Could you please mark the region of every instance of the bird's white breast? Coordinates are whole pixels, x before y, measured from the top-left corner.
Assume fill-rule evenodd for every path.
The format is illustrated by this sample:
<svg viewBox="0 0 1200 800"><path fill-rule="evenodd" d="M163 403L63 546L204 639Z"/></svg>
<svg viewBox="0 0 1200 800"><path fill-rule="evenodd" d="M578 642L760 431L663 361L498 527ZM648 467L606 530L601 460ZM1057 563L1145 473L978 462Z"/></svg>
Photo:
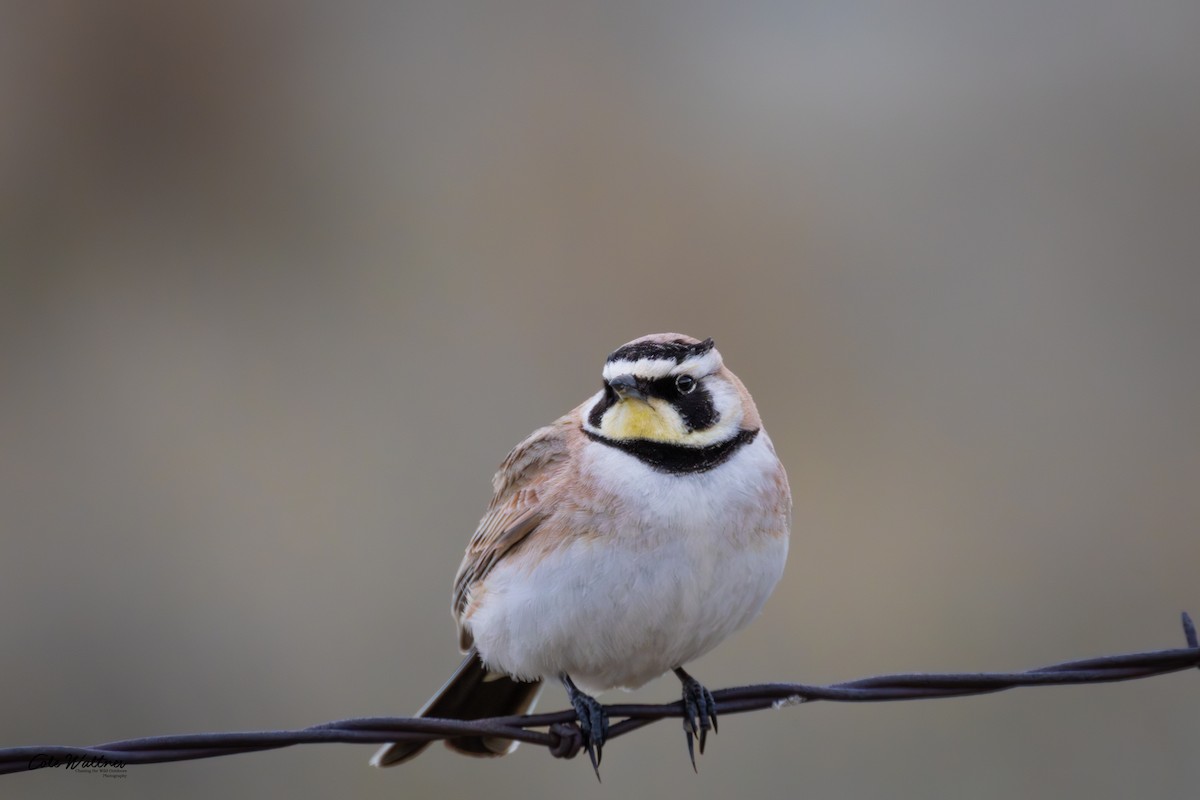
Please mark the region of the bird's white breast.
<svg viewBox="0 0 1200 800"><path fill-rule="evenodd" d="M756 616L782 573L787 551L788 512L785 491L776 480L779 465L764 431L722 465L707 472L678 475L659 473L624 452L593 441L582 449L580 476L622 500L566 519L564 543L534 560L519 550L501 561L484 582L482 599L469 623L479 652L490 667L524 678L554 677L565 672L586 690L597 691L618 686L632 688L702 655Z"/></svg>

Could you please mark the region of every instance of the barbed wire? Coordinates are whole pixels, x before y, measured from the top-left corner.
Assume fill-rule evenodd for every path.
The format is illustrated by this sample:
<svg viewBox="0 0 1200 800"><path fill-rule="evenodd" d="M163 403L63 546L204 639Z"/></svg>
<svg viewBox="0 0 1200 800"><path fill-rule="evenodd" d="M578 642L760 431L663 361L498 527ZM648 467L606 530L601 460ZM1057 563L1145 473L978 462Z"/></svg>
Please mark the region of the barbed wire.
<svg viewBox="0 0 1200 800"><path fill-rule="evenodd" d="M557 758L573 758L581 749L582 739L573 710L548 713L489 718L469 721L404 717L357 718L329 722L298 730L184 734L121 740L89 747L29 746L0 749L0 775L85 760L112 765L148 764L210 758L320 743L377 744L402 741L434 741L466 736L492 736L545 747ZM1186 642L1183 648L1098 657L1061 663L1018 673L918 673L877 676L823 686L794 683L777 683L728 688L712 692L720 716L817 701L870 702L929 699L987 694L1020 687L1104 683L1141 679L1200 667L1200 644L1193 621L1185 611L1181 616ZM607 736L610 740L665 718L684 716L682 701L664 704L616 704L604 706L612 723Z"/></svg>

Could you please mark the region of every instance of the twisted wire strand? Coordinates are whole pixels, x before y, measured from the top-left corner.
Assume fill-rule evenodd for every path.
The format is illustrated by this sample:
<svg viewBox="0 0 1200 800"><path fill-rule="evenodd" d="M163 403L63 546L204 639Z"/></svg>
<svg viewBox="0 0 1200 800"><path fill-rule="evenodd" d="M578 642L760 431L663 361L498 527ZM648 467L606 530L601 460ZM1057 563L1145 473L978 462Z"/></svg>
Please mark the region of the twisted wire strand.
<svg viewBox="0 0 1200 800"><path fill-rule="evenodd" d="M435 741L469 735L488 735L545 747L556 757L572 758L580 751L581 737L573 710L492 718L469 721L404 717L375 717L338 720L296 730L208 733L158 736L110 742L89 747L29 746L0 749L0 774L28 771L46 763L47 758L103 760L122 765L174 762L277 749L295 745L328 743L375 744L398 741ZM720 716L817 701L872 702L943 698L987 694L1020 687L1104 683L1141 679L1200 667L1200 644L1193 621L1185 611L1181 616L1187 647L1076 660L1015 673L917 673L876 676L822 686L797 683L776 683L727 688L712 692ZM661 719L684 716L682 701L663 704L616 704L604 706L613 722L608 735L610 740Z"/></svg>

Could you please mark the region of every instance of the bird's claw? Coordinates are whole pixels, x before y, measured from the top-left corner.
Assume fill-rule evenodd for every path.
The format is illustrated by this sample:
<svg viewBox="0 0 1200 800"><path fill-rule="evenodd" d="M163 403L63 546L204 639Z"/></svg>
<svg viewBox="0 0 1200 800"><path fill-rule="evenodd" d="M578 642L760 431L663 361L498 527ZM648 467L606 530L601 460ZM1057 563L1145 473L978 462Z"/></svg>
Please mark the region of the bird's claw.
<svg viewBox="0 0 1200 800"><path fill-rule="evenodd" d="M564 676L563 682L567 689L572 706L575 712L578 724L583 737L583 743L599 781L600 777L598 769L602 760L602 749L607 739L609 719L604 707L594 698L580 691L568 677Z"/></svg>
<svg viewBox="0 0 1200 800"><path fill-rule="evenodd" d="M699 751L703 755L708 731L718 732L716 703L711 692L681 668L674 670L682 683L682 698L684 714L683 725L687 741L688 752L694 771L698 771L695 759L694 740L699 738Z"/></svg>

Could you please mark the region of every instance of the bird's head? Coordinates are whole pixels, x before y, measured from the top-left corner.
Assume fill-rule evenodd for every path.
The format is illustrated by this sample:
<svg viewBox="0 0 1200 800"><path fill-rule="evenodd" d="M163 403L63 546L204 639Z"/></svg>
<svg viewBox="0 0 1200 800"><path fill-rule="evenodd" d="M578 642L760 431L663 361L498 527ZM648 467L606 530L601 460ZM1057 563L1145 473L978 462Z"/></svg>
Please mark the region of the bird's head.
<svg viewBox="0 0 1200 800"><path fill-rule="evenodd" d="M613 440L645 440L677 445L702 447L722 442L737 436L741 429L758 426L758 415L750 396L739 380L725 367L712 339L698 340L678 333L650 334L628 343L609 354L603 369L604 389L591 401L584 426L591 433Z"/></svg>

